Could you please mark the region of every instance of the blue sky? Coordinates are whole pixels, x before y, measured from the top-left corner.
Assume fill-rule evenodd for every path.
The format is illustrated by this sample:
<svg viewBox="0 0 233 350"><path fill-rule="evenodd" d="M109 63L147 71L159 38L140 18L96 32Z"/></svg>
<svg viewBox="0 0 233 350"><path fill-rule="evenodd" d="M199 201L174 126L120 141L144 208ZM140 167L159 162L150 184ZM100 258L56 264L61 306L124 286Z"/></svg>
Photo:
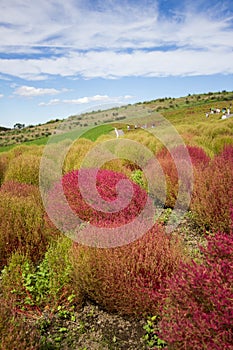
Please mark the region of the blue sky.
<svg viewBox="0 0 233 350"><path fill-rule="evenodd" d="M98 1L84 0L42 0L38 1L24 0L1 0L0 25L0 125L10 127L19 122L27 125L42 123L55 118L63 118L92 109L121 104L126 104L155 99L161 97L177 97L189 94L213 91L233 90L233 0L218 1L214 0L181 1L171 0L107 0Z"/></svg>

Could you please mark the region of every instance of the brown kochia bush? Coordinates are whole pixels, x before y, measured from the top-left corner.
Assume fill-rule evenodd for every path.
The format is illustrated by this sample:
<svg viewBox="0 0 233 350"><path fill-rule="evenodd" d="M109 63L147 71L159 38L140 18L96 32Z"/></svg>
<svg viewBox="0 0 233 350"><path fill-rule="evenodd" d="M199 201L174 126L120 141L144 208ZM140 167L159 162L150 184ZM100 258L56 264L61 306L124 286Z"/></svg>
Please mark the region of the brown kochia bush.
<svg viewBox="0 0 233 350"><path fill-rule="evenodd" d="M139 316L145 313L156 313L161 299L160 289L164 284L165 278L172 275L176 270L183 257L182 249L179 241L165 233L163 227L156 224L153 228L139 239L127 245L120 247L108 249L88 247L77 244L73 245L73 261L75 273L74 280L81 297L90 299L96 302L109 311L116 311L122 314Z"/></svg>
<svg viewBox="0 0 233 350"><path fill-rule="evenodd" d="M191 204L191 209L194 213L197 224L204 228L214 232L219 230L226 233L229 232L230 224L230 207L233 202L233 146L226 146L223 151L212 160L207 167L196 172L196 179Z"/></svg>
<svg viewBox="0 0 233 350"><path fill-rule="evenodd" d="M0 297L0 350L37 350L41 349L40 333L34 322L32 325L31 318L27 319L24 317L16 315L14 311L9 308L7 300Z"/></svg>
<svg viewBox="0 0 233 350"><path fill-rule="evenodd" d="M38 189L34 186L25 184L20 184L13 182L3 184L0 191L0 247L0 265L1 267L6 264L7 260L13 252L18 250L32 258L33 261L38 261L43 255L50 240L52 239L53 235L57 233L52 226L48 224Z"/></svg>

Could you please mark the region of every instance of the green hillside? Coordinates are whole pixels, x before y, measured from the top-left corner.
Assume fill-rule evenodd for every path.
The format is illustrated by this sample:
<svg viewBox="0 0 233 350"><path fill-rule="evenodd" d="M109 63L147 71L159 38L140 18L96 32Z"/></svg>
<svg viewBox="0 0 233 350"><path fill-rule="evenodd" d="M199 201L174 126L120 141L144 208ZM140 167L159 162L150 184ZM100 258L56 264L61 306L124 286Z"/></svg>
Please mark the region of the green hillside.
<svg viewBox="0 0 233 350"><path fill-rule="evenodd" d="M71 116L63 120L56 119L47 122L46 124L32 125L27 126L21 129L14 129L0 128L0 151L5 151L19 144L34 144L41 145L46 144L50 136L64 134L64 129L69 134L69 138L74 139L77 133L82 134L86 129L95 128L87 132L84 137L94 141L100 134L106 134L111 131L114 126L121 126L125 128L125 124L142 126L148 123L148 127L155 123L160 113L175 126L178 127L178 131L186 138L192 128L198 124L198 130L207 129L214 124L217 128L222 114L212 114L207 121L204 115L212 109L231 108L233 101L233 92L210 92L206 94L190 95L184 97L176 98L166 97L150 101L140 102L133 105L128 105L101 111L95 111L78 115ZM228 121L221 121L221 127L227 125L228 129ZM230 133L226 129L226 135L222 132L225 137ZM108 125L114 123L113 127Z"/></svg>

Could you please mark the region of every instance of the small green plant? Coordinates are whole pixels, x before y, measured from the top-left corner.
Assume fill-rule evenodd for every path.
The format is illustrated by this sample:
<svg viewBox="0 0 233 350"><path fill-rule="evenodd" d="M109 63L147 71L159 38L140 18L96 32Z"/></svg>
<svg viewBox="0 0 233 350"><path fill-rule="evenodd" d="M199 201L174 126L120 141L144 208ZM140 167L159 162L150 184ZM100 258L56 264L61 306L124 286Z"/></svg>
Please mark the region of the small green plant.
<svg viewBox="0 0 233 350"><path fill-rule="evenodd" d="M40 310L45 307L52 311L56 310L61 318L65 318L74 319L73 310L76 296L73 292L71 280L72 267L69 258L69 249L72 242L67 238L62 237L57 243L52 244L46 253L44 259L36 268L27 257L16 253L12 255L10 262L4 269L1 276L3 290L14 296L14 305L17 305L23 311L34 308Z"/></svg>
<svg viewBox="0 0 233 350"><path fill-rule="evenodd" d="M131 177L132 181L133 181L140 186L144 188L146 188L145 182L143 178L143 174L142 170L138 169L132 172Z"/></svg>
<svg viewBox="0 0 233 350"><path fill-rule="evenodd" d="M165 347L166 346L166 342L158 337L158 336L155 332L155 330L159 317L156 315L147 318L147 322L144 326L143 328L146 332L146 333L143 338L143 339L148 347L150 348L155 347L155 349L160 349Z"/></svg>
<svg viewBox="0 0 233 350"><path fill-rule="evenodd" d="M74 305L72 305L72 300L74 300L69 298L69 296L67 299L68 305L59 305L57 308L57 314L60 319L67 319L73 321L71 322L75 322L76 318L74 312ZM74 296L75 298L75 295Z"/></svg>
<svg viewBox="0 0 233 350"><path fill-rule="evenodd" d="M170 208L166 208L159 217L158 222L164 225L167 225L168 223L172 225L172 224L176 224L179 220L179 218L176 212Z"/></svg>

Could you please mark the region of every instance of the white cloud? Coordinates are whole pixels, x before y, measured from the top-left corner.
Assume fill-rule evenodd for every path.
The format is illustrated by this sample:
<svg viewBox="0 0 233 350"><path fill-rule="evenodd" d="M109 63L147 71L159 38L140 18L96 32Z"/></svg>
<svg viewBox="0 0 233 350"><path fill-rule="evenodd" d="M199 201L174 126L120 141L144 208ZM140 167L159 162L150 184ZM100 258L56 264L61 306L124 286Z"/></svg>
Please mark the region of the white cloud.
<svg viewBox="0 0 233 350"><path fill-rule="evenodd" d="M222 5L220 2L218 7L211 5L209 11L202 12L193 5L185 6L179 14L175 13L165 16L159 12L157 1L150 2L142 1L131 4L126 1L117 3L102 1L101 10L97 10L92 6L85 6L81 1L63 0L52 1L42 0L38 2L26 2L22 0L2 0L1 22L6 24L0 27L0 42L3 52L36 53L49 48L55 52L58 48L66 50L90 50L104 48L111 50L116 50L129 48L133 49L152 48L156 46L170 45L196 47L231 47L232 43L232 31L230 25L231 17L220 18Z"/></svg>
<svg viewBox="0 0 233 350"><path fill-rule="evenodd" d="M119 102L119 100L122 100L122 97L111 97L107 95L93 95L95 96L83 97L77 99L63 100L64 103L73 104L85 104L93 102L100 102L104 103L115 102Z"/></svg>
<svg viewBox="0 0 233 350"><path fill-rule="evenodd" d="M4 70L9 74L13 69L15 75L24 78L28 73L38 75L37 71L42 71L47 75L59 75L65 77L73 76L77 75L83 78L117 78L131 76L148 76L152 77L169 76L179 76L206 75L222 73L233 74L233 51L225 49L207 50L199 50L177 49L172 51L151 51L147 52L140 50L134 51L130 53L105 51L99 52L94 51L83 54L77 53L71 53L65 57L54 58L50 58L42 60L28 60L26 65L25 61L17 60L8 60L7 65L5 64L4 60L0 60L0 70ZM56 89L48 89L36 88L29 86L24 86L17 89L15 93L25 96L34 96L59 93L60 91Z"/></svg>
<svg viewBox="0 0 233 350"><path fill-rule="evenodd" d="M62 92L58 90L53 88L37 88L30 86L20 86L22 87L18 87L14 92L15 96L16 95L27 97L30 97L48 95L53 95L61 93Z"/></svg>
<svg viewBox="0 0 233 350"><path fill-rule="evenodd" d="M231 16L221 17L222 2L217 7L210 6L208 11L202 11L195 9L195 4L184 7L179 13L172 12L167 16L160 13L156 1L150 2L143 0L134 4L125 1L114 4L110 1L96 2L101 10L96 10L97 6L88 8L83 1L62 0L52 1L29 2L22 0L2 0L1 4L0 51L11 53L26 54L25 58L0 59L0 72L28 80L45 80L50 75L88 78L101 77L108 79L129 76L147 76L192 75L226 73L233 73ZM44 94L36 90L35 95ZM30 90L26 92L30 96Z"/></svg>
<svg viewBox="0 0 233 350"><path fill-rule="evenodd" d="M2 94L0 94L0 98L3 98L5 96Z"/></svg>
<svg viewBox="0 0 233 350"><path fill-rule="evenodd" d="M62 102L60 101L62 100L56 99L52 99L48 102L42 102L37 105L42 106L56 105Z"/></svg>
<svg viewBox="0 0 233 350"><path fill-rule="evenodd" d="M51 100L47 102L43 102L39 103L39 106L46 106L55 105L60 103L67 104L76 105L89 104L93 102L106 103L120 103L124 101L125 100L131 99L134 97L130 95L120 96L113 96L113 97L106 95L95 95L93 96L87 96L76 99L65 99L61 100L57 99L51 99Z"/></svg>

